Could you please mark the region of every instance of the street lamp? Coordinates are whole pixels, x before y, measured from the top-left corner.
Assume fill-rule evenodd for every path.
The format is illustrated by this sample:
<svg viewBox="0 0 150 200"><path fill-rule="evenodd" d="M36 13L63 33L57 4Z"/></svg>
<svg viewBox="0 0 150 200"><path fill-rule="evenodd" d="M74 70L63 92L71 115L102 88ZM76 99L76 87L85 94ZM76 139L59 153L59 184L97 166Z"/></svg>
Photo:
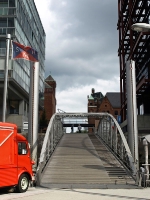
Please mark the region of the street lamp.
<svg viewBox="0 0 150 200"><path fill-rule="evenodd" d="M142 32L150 32L150 24L144 23L136 23L132 25L131 28L133 31Z"/></svg>

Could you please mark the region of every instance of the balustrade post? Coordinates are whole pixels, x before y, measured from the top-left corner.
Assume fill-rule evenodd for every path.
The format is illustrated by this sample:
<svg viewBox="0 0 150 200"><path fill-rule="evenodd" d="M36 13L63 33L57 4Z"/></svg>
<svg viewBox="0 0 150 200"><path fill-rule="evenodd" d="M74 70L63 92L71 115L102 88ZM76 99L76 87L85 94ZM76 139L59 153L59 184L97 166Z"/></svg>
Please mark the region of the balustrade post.
<svg viewBox="0 0 150 200"><path fill-rule="evenodd" d="M107 144L107 120L105 118L105 141Z"/></svg>
<svg viewBox="0 0 150 200"><path fill-rule="evenodd" d="M117 127L118 126L114 125L114 150L117 154Z"/></svg>
<svg viewBox="0 0 150 200"><path fill-rule="evenodd" d="M60 134L60 125L58 120L57 125L57 142L58 142Z"/></svg>
<svg viewBox="0 0 150 200"><path fill-rule="evenodd" d="M112 150L112 131L113 133L112 124L112 118L110 121L110 146Z"/></svg>
<svg viewBox="0 0 150 200"><path fill-rule="evenodd" d="M123 142L120 136L120 156L123 161Z"/></svg>
<svg viewBox="0 0 150 200"><path fill-rule="evenodd" d="M102 121L101 119L100 130L100 136L102 139Z"/></svg>
<svg viewBox="0 0 150 200"><path fill-rule="evenodd" d="M48 158L50 155L51 149L51 145L50 134L48 140L47 145L48 145L47 149L48 153Z"/></svg>
<svg viewBox="0 0 150 200"><path fill-rule="evenodd" d="M106 143L106 128L107 130L106 124L106 120L104 120L104 124L103 133L103 138Z"/></svg>
<svg viewBox="0 0 150 200"><path fill-rule="evenodd" d="M109 124L107 120L106 121L106 142L108 145L108 140L109 128Z"/></svg>
<svg viewBox="0 0 150 200"><path fill-rule="evenodd" d="M58 143L59 133L59 123L57 119L57 121L56 134L57 141Z"/></svg>
<svg viewBox="0 0 150 200"><path fill-rule="evenodd" d="M51 140L50 139L51 145L51 149L53 152L54 146L53 142L54 143L53 139L54 141L53 130L54 124L51 129L50 135L51 134L50 136Z"/></svg>
<svg viewBox="0 0 150 200"><path fill-rule="evenodd" d="M53 127L53 144L55 149L56 143L56 133L57 129L56 131L57 124L57 120L56 119Z"/></svg>
<svg viewBox="0 0 150 200"><path fill-rule="evenodd" d="M102 130L101 131L102 139L104 139L104 123L102 118Z"/></svg>
<svg viewBox="0 0 150 200"><path fill-rule="evenodd" d="M98 134L100 137L101 128L101 120L98 128Z"/></svg>
<svg viewBox="0 0 150 200"><path fill-rule="evenodd" d="M102 132L102 119L99 126L99 135L101 138Z"/></svg>

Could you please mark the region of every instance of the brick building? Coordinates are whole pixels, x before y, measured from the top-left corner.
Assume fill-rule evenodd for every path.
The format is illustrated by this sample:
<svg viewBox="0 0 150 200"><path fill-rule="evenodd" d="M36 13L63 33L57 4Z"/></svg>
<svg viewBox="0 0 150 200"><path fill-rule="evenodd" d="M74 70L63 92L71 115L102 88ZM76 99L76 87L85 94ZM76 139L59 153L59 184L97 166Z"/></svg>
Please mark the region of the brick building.
<svg viewBox="0 0 150 200"><path fill-rule="evenodd" d="M56 101L55 94L56 86L56 82L52 77L50 74L45 80L46 85L45 83L44 99L44 108L46 112L46 117L48 121L49 121L52 116L56 111Z"/></svg>
<svg viewBox="0 0 150 200"><path fill-rule="evenodd" d="M120 100L120 93L118 92L107 92L105 96L100 92L95 93L95 91L92 87L92 92L90 96L88 96L88 112L98 113L101 112L105 112L109 113L115 117L117 120L117 116L120 116L121 105ZM94 124L96 129L99 122L99 119L93 118L89 118L88 121L89 124ZM91 130L93 129L89 128L89 132L93 131Z"/></svg>
<svg viewBox="0 0 150 200"><path fill-rule="evenodd" d="M56 99L55 94L56 86L56 82L50 74L45 80L45 86L44 95L42 99L41 97L41 104L43 108L43 110L40 114L41 117L39 118L43 119L40 121L42 121L40 125L42 128L43 124L45 127L45 122L46 120L47 124L49 123L50 119L52 116L56 111Z"/></svg>

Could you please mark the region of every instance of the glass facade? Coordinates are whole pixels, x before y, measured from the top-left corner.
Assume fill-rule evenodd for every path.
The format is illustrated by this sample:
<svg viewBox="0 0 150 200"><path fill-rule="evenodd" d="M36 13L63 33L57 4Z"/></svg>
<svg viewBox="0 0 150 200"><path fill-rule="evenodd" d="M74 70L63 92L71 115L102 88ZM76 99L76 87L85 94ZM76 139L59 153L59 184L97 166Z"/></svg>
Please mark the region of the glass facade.
<svg viewBox="0 0 150 200"><path fill-rule="evenodd" d="M39 81L39 89L42 93L43 92L44 86L44 82L45 68L44 64L45 56L45 33L40 19L34 2L33 0L4 0L0 1L0 56L1 58L5 56L6 48L6 34L11 34L12 40L16 41L26 46L30 46L38 51L39 61L40 66ZM22 59L17 59L19 60L12 61L10 66L9 67L9 75L16 80L18 84L28 93L29 93L30 80L30 62ZM0 76L3 76L3 71L1 66L0 71Z"/></svg>

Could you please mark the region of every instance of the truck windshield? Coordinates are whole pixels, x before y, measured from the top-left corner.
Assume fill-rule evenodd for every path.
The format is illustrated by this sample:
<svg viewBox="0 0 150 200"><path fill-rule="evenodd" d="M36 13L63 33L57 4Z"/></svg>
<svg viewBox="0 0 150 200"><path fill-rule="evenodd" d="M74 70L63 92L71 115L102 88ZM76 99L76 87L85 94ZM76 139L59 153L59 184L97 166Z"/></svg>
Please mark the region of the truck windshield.
<svg viewBox="0 0 150 200"><path fill-rule="evenodd" d="M18 142L18 154L21 155L26 155L27 153L27 146L25 142Z"/></svg>

